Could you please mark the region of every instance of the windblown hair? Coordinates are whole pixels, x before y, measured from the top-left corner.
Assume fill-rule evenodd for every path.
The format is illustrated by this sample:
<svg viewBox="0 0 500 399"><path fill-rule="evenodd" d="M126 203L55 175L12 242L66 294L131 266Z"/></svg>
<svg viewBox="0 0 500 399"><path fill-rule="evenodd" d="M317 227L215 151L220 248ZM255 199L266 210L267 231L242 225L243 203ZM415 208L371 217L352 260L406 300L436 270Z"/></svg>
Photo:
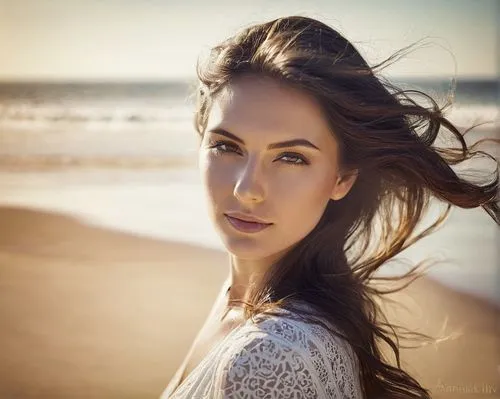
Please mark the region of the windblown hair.
<svg viewBox="0 0 500 399"><path fill-rule="evenodd" d="M330 331L348 341L354 350L359 366L363 391L366 398L430 398L430 391L423 387L401 367L399 349L400 330L405 329L388 322L378 303L382 296L400 291L423 274L419 271L425 262L419 263L402 276L382 277L375 275L379 268L409 246L436 230L446 219L453 205L463 208L482 207L499 225L498 198L498 161L490 155L466 143L464 135L474 127L461 131L445 117L443 111L451 104L450 100L442 107L430 96L419 90L401 90L384 78L375 76L375 72L395 60L406 48L377 65L370 67L353 45L334 29L314 19L301 16L289 16L245 28L213 48L206 62L198 64L197 106L194 121L197 132L203 137L212 105L217 96L229 83L242 76L266 76L313 96L320 106L340 147L340 167L344 170L359 170L358 177L350 191L342 200L330 201L317 226L269 270L262 286L253 290L249 302L243 300L246 319L287 305L287 298L295 297L308 303L339 329ZM487 156L495 162L495 171L482 183L467 181L451 168L476 156ZM446 204L446 208L433 224L415 235L416 228L430 206L431 196ZM454 147L438 147L436 141L442 137L443 127L458 144ZM376 281L408 281L397 289L376 288ZM391 348L398 364L392 366L382 353L380 344L385 343ZM314 323L319 322L304 310L301 317ZM430 105L421 105L415 99L422 96ZM431 338L424 334L413 332L413 336Z"/></svg>

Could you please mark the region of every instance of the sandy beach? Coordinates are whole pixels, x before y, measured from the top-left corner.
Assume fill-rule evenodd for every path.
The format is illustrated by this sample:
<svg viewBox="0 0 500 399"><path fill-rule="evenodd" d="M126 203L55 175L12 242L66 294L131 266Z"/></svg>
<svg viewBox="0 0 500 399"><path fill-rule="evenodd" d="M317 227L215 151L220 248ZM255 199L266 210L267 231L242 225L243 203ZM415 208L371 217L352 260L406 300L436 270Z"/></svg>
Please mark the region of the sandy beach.
<svg viewBox="0 0 500 399"><path fill-rule="evenodd" d="M22 207L0 207L0 318L2 325L0 332L0 396L7 398L157 398L179 365L209 309L227 273L227 258L223 252L185 244L152 239L90 225L80 218ZM438 334L447 316L446 332L463 331L461 336L438 346L404 351L402 359L408 370L439 398L500 398L499 371L499 310L477 298L454 291L428 278L419 280L395 298L409 307L409 312L390 310L390 320L431 335Z"/></svg>

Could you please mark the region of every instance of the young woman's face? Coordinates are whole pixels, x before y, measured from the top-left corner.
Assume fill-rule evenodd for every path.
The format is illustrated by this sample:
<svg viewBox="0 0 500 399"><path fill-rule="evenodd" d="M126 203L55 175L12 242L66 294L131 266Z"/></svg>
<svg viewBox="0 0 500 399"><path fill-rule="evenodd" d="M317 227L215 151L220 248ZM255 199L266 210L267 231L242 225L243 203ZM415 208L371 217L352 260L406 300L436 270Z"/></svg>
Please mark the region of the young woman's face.
<svg viewBox="0 0 500 399"><path fill-rule="evenodd" d="M339 182L337 143L330 132L327 123L314 100L302 93L279 85L268 78L247 77L232 82L216 100L210 114L206 130L200 146L199 165L207 197L210 216L228 251L239 258L255 260L285 253L307 235L317 225L330 199L341 199L347 192L351 185ZM257 232L242 231L232 223L236 221L225 216L234 212L238 212L253 216L271 224ZM288 141L297 141L286 145L275 145ZM257 227L248 224L247 228Z"/></svg>

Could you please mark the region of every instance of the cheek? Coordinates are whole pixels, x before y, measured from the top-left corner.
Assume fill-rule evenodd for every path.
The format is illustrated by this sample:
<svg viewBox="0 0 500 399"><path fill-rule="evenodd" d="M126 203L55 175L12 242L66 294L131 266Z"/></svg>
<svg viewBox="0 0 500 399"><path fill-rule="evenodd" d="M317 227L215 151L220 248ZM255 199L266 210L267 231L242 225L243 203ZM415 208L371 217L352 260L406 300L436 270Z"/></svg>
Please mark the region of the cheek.
<svg viewBox="0 0 500 399"><path fill-rule="evenodd" d="M300 240L312 231L320 220L324 212L329 201L332 187L329 183L331 177L320 173L309 173L302 176L296 176L293 182L281 182L279 188L279 194L275 190L274 195L276 202L274 207L279 213L279 219L281 222L280 230L286 239L293 240Z"/></svg>
<svg viewBox="0 0 500 399"><path fill-rule="evenodd" d="M201 153L199 157L199 162L198 164L201 181L206 194L212 202L216 202L216 199L222 195L228 188L231 183L231 170L220 163L220 160L215 159L208 154Z"/></svg>
<svg viewBox="0 0 500 399"><path fill-rule="evenodd" d="M284 214L283 216L289 225L303 224L309 226L305 228L313 228L320 219L329 200L329 190L316 179L311 178L307 179L295 179L291 190L289 185L285 187L282 193L279 208Z"/></svg>
<svg viewBox="0 0 500 399"><path fill-rule="evenodd" d="M297 173L290 173L276 178L272 185L270 185L270 190L281 196L286 198L285 203L294 203L297 205L301 204L308 208L315 205L321 204L328 201L333 187L329 182L334 178L325 174L324 171L311 169Z"/></svg>

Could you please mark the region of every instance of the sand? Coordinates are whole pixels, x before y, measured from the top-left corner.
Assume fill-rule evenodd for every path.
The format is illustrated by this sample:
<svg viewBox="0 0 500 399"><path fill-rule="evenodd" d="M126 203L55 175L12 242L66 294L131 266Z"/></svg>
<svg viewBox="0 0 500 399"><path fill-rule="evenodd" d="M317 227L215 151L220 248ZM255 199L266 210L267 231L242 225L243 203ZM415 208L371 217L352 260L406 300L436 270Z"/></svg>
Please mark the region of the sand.
<svg viewBox="0 0 500 399"><path fill-rule="evenodd" d="M3 206L0 212L0 398L158 398L182 360L208 312L227 273L227 258L224 252L189 245L152 239L86 224L84 220L65 215L26 208ZM477 298L455 291L425 277L394 298L410 306L407 313L389 308L390 320L429 334L438 334L447 315L446 333L462 330L462 335L438 346L403 351L403 361L409 371L425 386L433 390L435 398L500 398L499 368L500 340L499 310Z"/></svg>

